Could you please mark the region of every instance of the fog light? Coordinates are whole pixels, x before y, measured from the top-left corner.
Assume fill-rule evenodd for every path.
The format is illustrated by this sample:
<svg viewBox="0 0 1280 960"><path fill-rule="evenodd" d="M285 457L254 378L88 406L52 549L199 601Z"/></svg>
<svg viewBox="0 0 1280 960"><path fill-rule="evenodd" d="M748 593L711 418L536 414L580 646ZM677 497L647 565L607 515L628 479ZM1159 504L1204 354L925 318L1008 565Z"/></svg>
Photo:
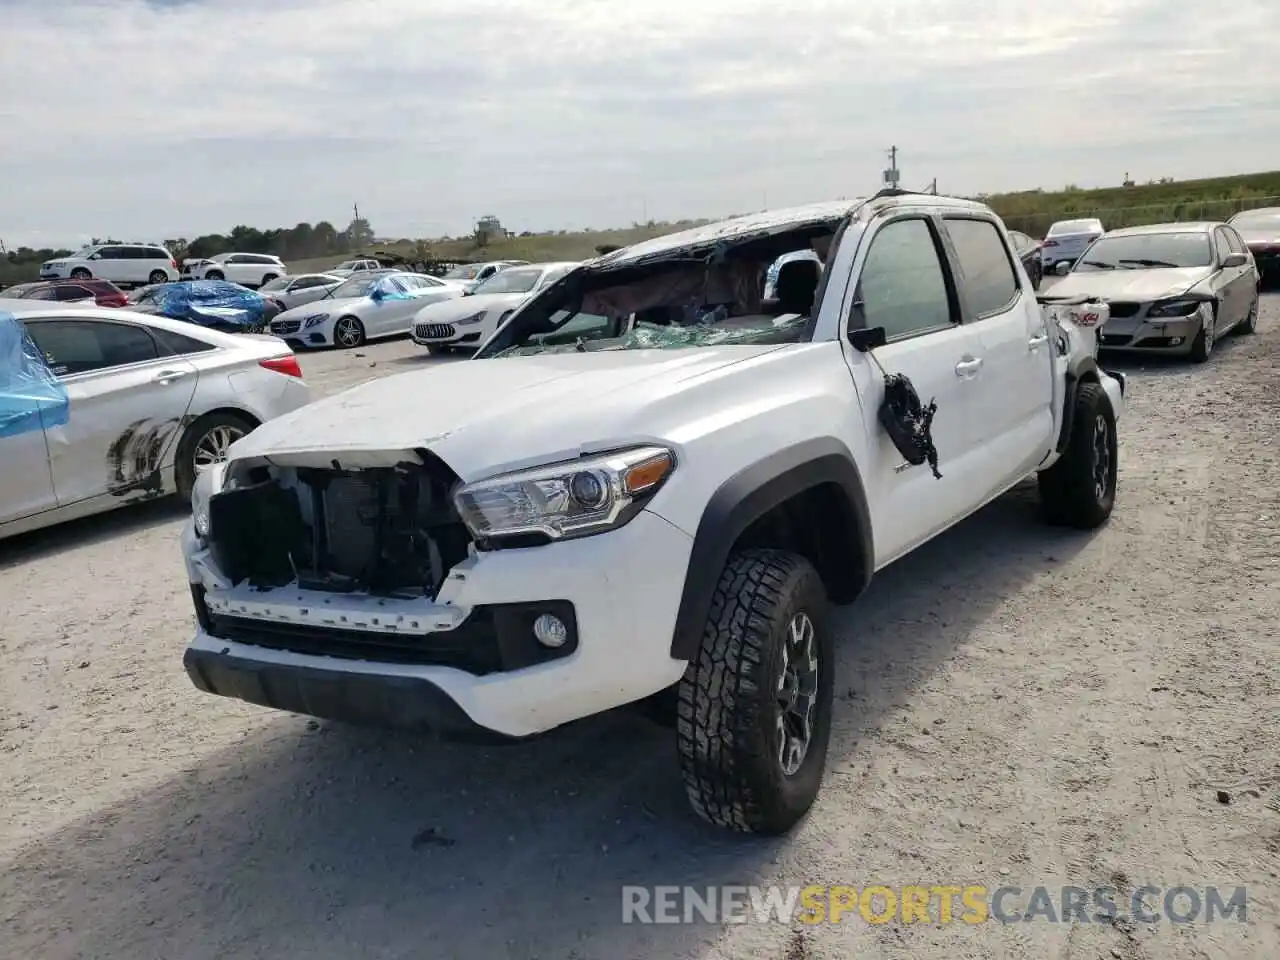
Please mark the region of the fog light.
<svg viewBox="0 0 1280 960"><path fill-rule="evenodd" d="M533 631L536 639L544 646L550 648L559 648L567 642L568 636L568 629L564 622L554 615L544 614L537 618L533 626Z"/></svg>
<svg viewBox="0 0 1280 960"><path fill-rule="evenodd" d="M1177 346L1181 345L1183 341L1183 337L1174 337L1170 339L1170 346Z"/></svg>

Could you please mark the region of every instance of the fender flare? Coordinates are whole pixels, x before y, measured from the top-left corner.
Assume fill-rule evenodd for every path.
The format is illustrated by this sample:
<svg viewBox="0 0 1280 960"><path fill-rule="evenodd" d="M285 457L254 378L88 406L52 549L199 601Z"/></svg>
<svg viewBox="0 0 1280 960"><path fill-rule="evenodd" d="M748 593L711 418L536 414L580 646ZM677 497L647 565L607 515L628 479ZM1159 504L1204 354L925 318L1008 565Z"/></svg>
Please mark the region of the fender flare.
<svg viewBox="0 0 1280 960"><path fill-rule="evenodd" d="M862 575L858 593L865 589L874 569L874 551L869 509L861 474L847 446L835 438L824 437L804 441L776 452L738 471L716 489L703 511L694 540L670 649L673 659L692 660L697 654L716 587L736 541L754 522L780 504L805 491L827 483L836 483L848 497L858 529L860 542L856 545L862 561Z"/></svg>
<svg viewBox="0 0 1280 960"><path fill-rule="evenodd" d="M1074 419L1076 398L1081 382L1100 381L1100 370L1094 357L1087 355L1081 355L1071 359L1065 375L1064 396L1061 428L1054 451L1060 455L1064 453L1070 440Z"/></svg>

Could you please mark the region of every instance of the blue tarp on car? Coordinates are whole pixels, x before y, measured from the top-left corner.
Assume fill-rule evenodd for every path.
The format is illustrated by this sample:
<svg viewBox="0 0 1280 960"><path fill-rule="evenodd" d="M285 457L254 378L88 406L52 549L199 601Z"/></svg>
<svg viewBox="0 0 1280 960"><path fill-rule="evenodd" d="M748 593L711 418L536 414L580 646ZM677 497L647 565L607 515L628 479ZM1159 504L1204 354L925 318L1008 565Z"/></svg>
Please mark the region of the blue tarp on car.
<svg viewBox="0 0 1280 960"><path fill-rule="evenodd" d="M39 349L12 313L0 310L0 439L64 425L69 422L70 404L67 391L50 369Z"/></svg>
<svg viewBox="0 0 1280 960"><path fill-rule="evenodd" d="M156 290L153 300L160 315L216 329L248 331L261 328L265 322L266 302L263 297L251 290L230 282L213 280L196 280L166 284Z"/></svg>

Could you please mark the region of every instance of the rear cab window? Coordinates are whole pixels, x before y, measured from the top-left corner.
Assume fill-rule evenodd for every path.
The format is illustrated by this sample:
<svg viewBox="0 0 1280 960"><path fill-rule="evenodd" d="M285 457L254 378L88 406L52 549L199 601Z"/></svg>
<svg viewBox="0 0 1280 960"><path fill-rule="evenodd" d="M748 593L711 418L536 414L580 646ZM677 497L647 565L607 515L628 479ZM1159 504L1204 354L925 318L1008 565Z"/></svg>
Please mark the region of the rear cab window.
<svg viewBox="0 0 1280 960"><path fill-rule="evenodd" d="M973 315L978 318L1003 312L1013 306L1019 294L1020 285L1013 266L1013 260L994 222L983 219L946 216L944 222L955 249L960 269L959 284L964 302Z"/></svg>

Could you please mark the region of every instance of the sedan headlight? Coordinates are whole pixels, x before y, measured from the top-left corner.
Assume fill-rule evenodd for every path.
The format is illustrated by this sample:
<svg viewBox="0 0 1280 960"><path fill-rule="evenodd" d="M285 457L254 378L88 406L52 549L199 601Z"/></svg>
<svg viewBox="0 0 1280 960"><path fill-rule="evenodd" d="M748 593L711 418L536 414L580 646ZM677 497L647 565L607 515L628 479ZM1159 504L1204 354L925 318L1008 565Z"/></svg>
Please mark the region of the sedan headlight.
<svg viewBox="0 0 1280 960"><path fill-rule="evenodd" d="M674 453L663 447L645 446L514 473L462 486L454 495L455 508L477 540L532 535L556 540L595 534L623 526L647 503L676 468Z"/></svg>
<svg viewBox="0 0 1280 960"><path fill-rule="evenodd" d="M197 475L192 490L191 501L193 521L196 534L202 540L208 539L210 531L210 518L209 503L212 497L222 489L226 470L226 463L218 463L200 471Z"/></svg>
<svg viewBox="0 0 1280 960"><path fill-rule="evenodd" d="M303 322L303 329L310 329L328 320L329 314L325 313L319 313L307 316Z"/></svg>
<svg viewBox="0 0 1280 960"><path fill-rule="evenodd" d="M484 316L484 310L473 314L454 322L456 326L465 326L477 324L481 322Z"/></svg>
<svg viewBox="0 0 1280 960"><path fill-rule="evenodd" d="M1155 303L1148 311L1148 317L1182 317L1189 316L1197 311L1204 301L1183 299Z"/></svg>

